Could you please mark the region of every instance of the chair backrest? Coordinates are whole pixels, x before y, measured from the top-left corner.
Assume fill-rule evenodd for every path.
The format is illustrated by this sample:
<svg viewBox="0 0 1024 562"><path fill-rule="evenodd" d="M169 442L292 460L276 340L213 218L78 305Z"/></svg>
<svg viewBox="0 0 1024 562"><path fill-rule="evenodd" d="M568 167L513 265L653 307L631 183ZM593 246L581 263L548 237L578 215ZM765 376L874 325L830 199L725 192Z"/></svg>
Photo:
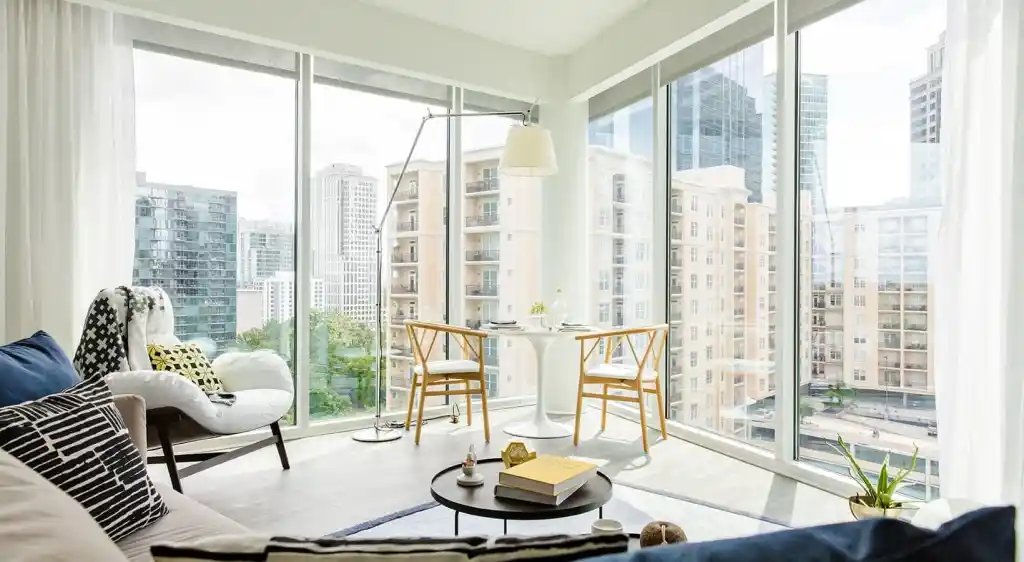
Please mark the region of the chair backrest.
<svg viewBox="0 0 1024 562"><path fill-rule="evenodd" d="M581 344L581 362L584 364L595 359L604 363L614 363L621 358L638 367L638 372L647 369L659 372L668 334L668 325L661 324L643 327L623 328L579 334L575 339Z"/></svg>
<svg viewBox="0 0 1024 562"><path fill-rule="evenodd" d="M462 359L483 360L483 340L489 335L485 332L446 324L413 320L406 320L405 324L415 362L424 367L438 342L438 336L443 336L441 346L445 338L450 337L461 347Z"/></svg>

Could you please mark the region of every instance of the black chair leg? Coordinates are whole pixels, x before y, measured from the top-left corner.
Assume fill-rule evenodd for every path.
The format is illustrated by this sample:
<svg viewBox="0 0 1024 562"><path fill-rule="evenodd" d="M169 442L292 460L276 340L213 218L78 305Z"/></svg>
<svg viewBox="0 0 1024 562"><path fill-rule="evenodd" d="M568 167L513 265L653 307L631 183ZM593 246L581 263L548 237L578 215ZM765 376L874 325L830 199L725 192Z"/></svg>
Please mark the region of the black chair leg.
<svg viewBox="0 0 1024 562"><path fill-rule="evenodd" d="M289 470L290 466L284 442L278 421L270 424L271 431L276 440L276 446L280 459L283 470Z"/></svg>
<svg viewBox="0 0 1024 562"><path fill-rule="evenodd" d="M167 421L161 420L156 423L157 434L160 441L172 486L175 491L183 494L170 438Z"/></svg>

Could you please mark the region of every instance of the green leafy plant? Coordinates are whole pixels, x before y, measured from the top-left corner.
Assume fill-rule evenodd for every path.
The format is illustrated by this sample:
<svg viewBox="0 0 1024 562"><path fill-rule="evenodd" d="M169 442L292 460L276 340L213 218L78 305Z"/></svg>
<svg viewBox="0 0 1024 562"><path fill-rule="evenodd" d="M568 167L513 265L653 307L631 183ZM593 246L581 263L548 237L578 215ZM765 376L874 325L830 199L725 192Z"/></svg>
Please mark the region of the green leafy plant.
<svg viewBox="0 0 1024 562"><path fill-rule="evenodd" d="M855 496L855 500L864 506L881 509L891 509L903 507L903 503L892 499L902 482L908 474L914 470L918 453L918 447L916 446L910 462L910 467L898 471L893 479L889 477L889 454L887 453L880 468L877 483L873 483L864 472L841 436L837 436L839 447L832 446L835 450L846 458L851 476L865 493Z"/></svg>
<svg viewBox="0 0 1024 562"><path fill-rule="evenodd" d="M533 304L530 310L530 315L538 315L547 313L547 308L543 302L538 301Z"/></svg>
<svg viewBox="0 0 1024 562"><path fill-rule="evenodd" d="M806 400L800 400L799 405L799 419L801 423L816 413L816 410L810 402Z"/></svg>
<svg viewBox="0 0 1024 562"><path fill-rule="evenodd" d="M847 387L846 382L840 381L833 384L828 384L828 390L824 393L830 400L830 404L840 408L844 407L846 398L853 397L855 393L854 389Z"/></svg>

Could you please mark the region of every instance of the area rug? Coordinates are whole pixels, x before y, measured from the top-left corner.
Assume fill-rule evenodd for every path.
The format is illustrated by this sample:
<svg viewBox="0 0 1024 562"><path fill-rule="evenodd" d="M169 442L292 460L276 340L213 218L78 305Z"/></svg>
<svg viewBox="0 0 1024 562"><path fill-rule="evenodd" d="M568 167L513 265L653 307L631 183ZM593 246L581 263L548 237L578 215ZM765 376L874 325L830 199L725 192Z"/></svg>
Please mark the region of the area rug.
<svg viewBox="0 0 1024 562"><path fill-rule="evenodd" d="M619 520L627 533L639 533L643 526L653 520L665 520L681 525L691 541L700 541L739 537L786 529L786 525L759 515L739 512L690 498L666 495L654 491L616 483L612 499L604 507L604 517ZM330 534L334 537L380 538L385 537L424 537L451 536L454 532L454 511L431 501ZM508 521L508 533L518 535L563 534L587 533L599 513L594 512L561 519L542 521ZM500 535L503 531L503 521L459 514L460 535Z"/></svg>

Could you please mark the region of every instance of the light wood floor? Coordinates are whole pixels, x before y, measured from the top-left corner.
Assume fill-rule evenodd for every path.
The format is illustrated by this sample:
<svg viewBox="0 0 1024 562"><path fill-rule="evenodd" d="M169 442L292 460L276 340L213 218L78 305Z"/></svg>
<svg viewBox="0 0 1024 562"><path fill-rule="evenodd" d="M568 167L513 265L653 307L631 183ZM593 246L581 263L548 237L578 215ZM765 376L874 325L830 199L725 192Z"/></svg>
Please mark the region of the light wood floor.
<svg viewBox="0 0 1024 562"><path fill-rule="evenodd" d="M431 500L428 482L438 470L460 461L471 443L481 457L497 456L510 437L500 430L503 426L532 417L532 406L491 412L492 442L484 445L481 416L475 415L473 427L436 420L425 425L420 446L414 445L411 433L397 441L380 444L357 443L346 433L308 438L287 443L292 470L282 472L275 450L271 447L183 480L184 494L255 530L273 533L319 536ZM673 437L661 442L656 431L650 431L651 456L643 455L638 424L610 415L607 431L599 431L600 412L591 409L585 413L580 446L573 447L571 438L533 441L530 445L542 452L575 455L595 460L615 482L708 502L736 512L761 515L794 527L852 520L844 499ZM166 470L157 464L149 468L155 480L167 482Z"/></svg>

